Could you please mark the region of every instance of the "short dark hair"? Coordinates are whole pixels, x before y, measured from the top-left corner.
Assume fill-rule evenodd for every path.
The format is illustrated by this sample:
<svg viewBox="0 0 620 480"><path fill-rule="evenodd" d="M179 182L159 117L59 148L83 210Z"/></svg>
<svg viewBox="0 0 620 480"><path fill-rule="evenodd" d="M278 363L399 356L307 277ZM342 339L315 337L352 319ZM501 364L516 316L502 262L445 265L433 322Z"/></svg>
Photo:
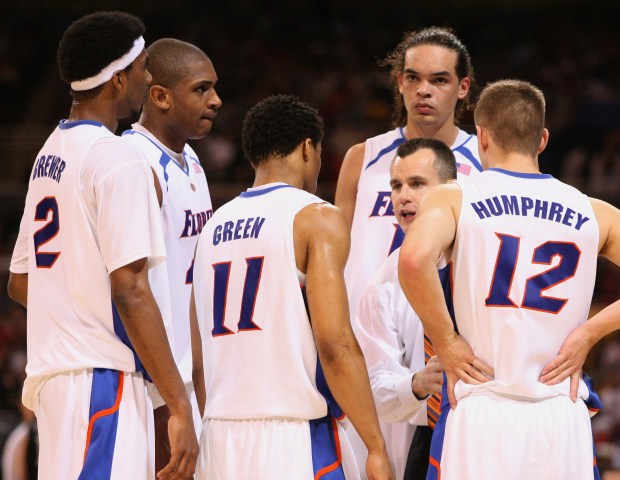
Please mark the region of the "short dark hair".
<svg viewBox="0 0 620 480"><path fill-rule="evenodd" d="M387 66L391 68L390 72L393 88L394 110L392 120L395 127L404 126L407 121L407 112L399 89L397 77L399 73L403 72L406 52L411 48L422 45L431 45L443 47L456 53L457 59L455 68L458 79L461 80L467 76L470 80L470 91L466 97L457 101L454 120L458 120L463 113L472 109L471 98L470 94L475 85L474 71L470 55L466 47L456 35L451 28L433 26L417 31L406 32L401 41L392 52L379 62L379 66Z"/></svg>
<svg viewBox="0 0 620 480"><path fill-rule="evenodd" d="M208 59L208 56L198 47L190 43L181 40L170 38L162 38L151 44L147 49L149 56L148 70L151 74L153 79L151 85L157 84L167 88L173 88L185 75L187 71L187 66L191 63L198 60Z"/></svg>
<svg viewBox="0 0 620 480"><path fill-rule="evenodd" d="M441 181L445 183L450 180L457 178L457 173L456 160L453 152L446 144L439 140L431 138L415 138L402 143L397 150L397 157L403 158L413 154L422 149L430 149L434 154L435 158L433 165Z"/></svg>
<svg viewBox="0 0 620 480"><path fill-rule="evenodd" d="M244 118L242 129L242 141L244 153L253 166L255 166L273 156L284 157L290 154L305 140L309 139L316 145L322 141L324 133L323 121L317 110L300 101L297 97L281 94L268 97L251 108Z"/></svg>
<svg viewBox="0 0 620 480"><path fill-rule="evenodd" d="M68 83L88 78L94 76L109 64L125 55L132 47L136 39L144 34L145 27L142 21L134 15L124 12L114 11L97 12L86 15L71 24L64 33L59 43L57 54L57 62L61 79ZM101 89L101 85L91 90Z"/></svg>
<svg viewBox="0 0 620 480"><path fill-rule="evenodd" d="M502 80L488 84L483 90L474 113L474 120L476 124L486 128L497 145L507 152L515 152L533 156L537 156L545 122L545 99L542 91L530 83L518 80Z"/></svg>

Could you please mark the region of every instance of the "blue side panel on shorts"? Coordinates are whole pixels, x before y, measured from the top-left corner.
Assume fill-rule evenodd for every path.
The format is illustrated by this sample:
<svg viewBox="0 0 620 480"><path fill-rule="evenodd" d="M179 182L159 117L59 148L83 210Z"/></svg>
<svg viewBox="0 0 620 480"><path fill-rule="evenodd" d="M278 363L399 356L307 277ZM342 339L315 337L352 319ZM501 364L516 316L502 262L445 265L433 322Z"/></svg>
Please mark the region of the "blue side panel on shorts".
<svg viewBox="0 0 620 480"><path fill-rule="evenodd" d="M112 302L113 324L116 335L120 338L122 342L132 350L134 356L135 364L135 368L136 372L140 372L144 374L144 379L152 383L152 381L141 361L138 356L127 334L123 323L121 319L117 309L113 301Z"/></svg>
<svg viewBox="0 0 620 480"><path fill-rule="evenodd" d="M315 480L345 480L344 472L342 466L342 459L337 427L336 419L329 414L323 418L310 420L309 423L311 436L313 471Z"/></svg>
<svg viewBox="0 0 620 480"><path fill-rule="evenodd" d="M447 385L446 377L444 372L444 377L442 391L441 413L434 429L431 442L429 460L429 466L426 479L429 480L439 480L441 477L440 472L440 468L447 418L450 411L450 406L448 402L446 385Z"/></svg>
<svg viewBox="0 0 620 480"><path fill-rule="evenodd" d="M93 374L89 415L89 423L83 468L77 480L110 480L118 422L118 411L123 389L123 373L115 370L105 369L94 369Z"/></svg>

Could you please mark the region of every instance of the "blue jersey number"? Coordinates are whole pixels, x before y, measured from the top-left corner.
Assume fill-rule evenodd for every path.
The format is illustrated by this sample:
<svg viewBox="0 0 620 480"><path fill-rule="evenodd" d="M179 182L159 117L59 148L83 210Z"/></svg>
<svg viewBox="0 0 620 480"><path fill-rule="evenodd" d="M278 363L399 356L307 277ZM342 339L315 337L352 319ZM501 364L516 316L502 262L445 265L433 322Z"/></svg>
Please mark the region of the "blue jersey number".
<svg viewBox="0 0 620 480"><path fill-rule="evenodd" d="M58 204L55 197L46 197L38 203L35 209L35 221L47 221L45 225L35 232L33 237L35 252L35 259L37 268L51 268L60 255L60 252L41 252L40 247L44 245L55 237L60 230ZM51 217L48 221L48 216L51 211Z"/></svg>
<svg viewBox="0 0 620 480"><path fill-rule="evenodd" d="M260 282L264 257L253 257L251 258L246 258L246 273L242 295L240 317L237 325L238 331L257 330L262 329L252 321L256 299ZM213 336L229 335L235 333L224 325L225 314L227 303L228 286L231 267L231 262L224 262L213 264L214 274L214 290L213 313L214 322L212 332Z"/></svg>
<svg viewBox="0 0 620 480"><path fill-rule="evenodd" d="M544 296L544 291L572 278L576 272L581 253L578 247L573 243L550 241L538 246L534 251L531 263L538 264L551 265L555 256L559 258L557 265L548 269L541 273L530 277L526 280L525 291L521 307L555 314L559 313L568 300ZM509 297L515 272L520 246L520 238L504 234L496 233L500 241L500 245L497 257L495 269L488 296L485 302L487 306L519 308Z"/></svg>

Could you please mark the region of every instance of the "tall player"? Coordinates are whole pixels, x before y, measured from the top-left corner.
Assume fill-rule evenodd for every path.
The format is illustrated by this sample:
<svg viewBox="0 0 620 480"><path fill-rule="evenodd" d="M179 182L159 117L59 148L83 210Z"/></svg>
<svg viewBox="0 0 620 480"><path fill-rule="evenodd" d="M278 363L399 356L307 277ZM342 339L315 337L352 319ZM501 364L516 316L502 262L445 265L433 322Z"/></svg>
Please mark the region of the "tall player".
<svg viewBox="0 0 620 480"><path fill-rule="evenodd" d="M205 227L198 241L194 272L195 306L203 339L206 404L197 477L203 479L263 480L278 478L344 478L342 459L344 447L336 418L345 411L364 439L369 452L366 468L370 479L393 479L370 390L364 360L351 328L343 275L349 244L346 222L339 210L314 196L321 162L322 120L315 110L289 96L279 95L264 100L251 109L243 122L242 137L244 150L256 173L254 186L219 209Z"/></svg>
<svg viewBox="0 0 620 480"><path fill-rule="evenodd" d="M424 428L428 439L424 452L416 463L416 473L425 479L428 466L428 450L432 432L427 425L427 397L441 392L443 370L436 356L432 356L425 365L425 341L421 322L409 304L400 286L397 267L400 248L392 253L368 283L362 294L356 315L357 337L365 357L371 385L388 450L397 478L403 478L414 431ZM442 141L426 138L417 138L401 144L390 167L391 198L395 215L400 227L406 232L416 217L418 204L425 193L433 186L456 179L456 164L454 154ZM448 276L448 268L444 265L439 275Z"/></svg>
<svg viewBox="0 0 620 480"><path fill-rule="evenodd" d="M39 471L48 479L89 478L154 478L151 402L146 392L147 379L152 379L171 411L169 430L172 456L168 465L157 474L162 478L185 479L193 474L198 448L191 417L191 406L169 346L161 315L148 284L148 268L165 257L159 210L151 171L139 150L114 135L118 119L139 112L150 80L143 37L144 26L138 18L124 12L100 12L84 16L69 27L60 41L57 55L61 77L70 84L73 102L68 120L61 121L38 154L32 171L20 231L10 267L9 294L28 309L28 363L23 395L24 404L36 412L40 443Z"/></svg>
<svg viewBox="0 0 620 480"><path fill-rule="evenodd" d="M475 135L471 135L460 129L456 123L470 106L470 93L474 80L474 73L468 49L450 29L432 27L404 34L402 40L382 63L391 68L395 107L393 119L394 129L351 147L344 158L337 184L335 203L345 214L351 229L351 250L345 273L350 311L355 314L363 288L392 251L400 246L404 235L394 217L394 208L390 200L389 181L389 167L399 145L412 138L434 138L442 141L452 149L456 157L459 177L472 175L482 170L478 157ZM351 433L352 442L360 463L363 464L365 453L354 432ZM354 331L358 327L353 323Z"/></svg>
<svg viewBox="0 0 620 480"><path fill-rule="evenodd" d="M146 155L155 174L156 187L160 196L167 261L148 272L155 297L162 311L170 312L173 326L173 350L177 364L191 401L195 426L198 437L202 426L201 413L197 403L193 381L203 382L201 353L192 353L192 346L200 348L199 331L190 332L189 306L190 302L194 253L198 235L212 214L212 205L206 177L197 155L187 143L188 139L200 139L207 135L222 103L215 89L217 76L212 63L203 51L194 45L176 39L166 38L158 40L148 47L149 69L153 79L138 123L124 133L124 137L140 148ZM167 425L168 409L164 406L155 410L157 439L156 462L158 467L166 464L170 456L167 447ZM202 409L205 399L201 399Z"/></svg>
<svg viewBox="0 0 620 480"><path fill-rule="evenodd" d="M424 198L415 224L409 229L401 251L399 273L403 289L421 319L446 370L450 402L454 410L446 410L444 435L433 436L430 478L454 479L595 478L591 426L584 400L588 397L587 387L577 374L572 381L553 373L543 382L540 377L542 369L555 358L569 333L587 321L595 278L597 256L601 254L620 264L620 211L605 202L593 199L539 171L538 155L547 145L548 133L544 126L545 101L542 92L524 81L496 81L484 89L475 112L479 149L485 173L454 185L438 187ZM450 252L453 268L453 294L457 333L454 329L435 271L434 261L445 251ZM604 333L611 319L620 324L617 303L594 316L592 330Z"/></svg>

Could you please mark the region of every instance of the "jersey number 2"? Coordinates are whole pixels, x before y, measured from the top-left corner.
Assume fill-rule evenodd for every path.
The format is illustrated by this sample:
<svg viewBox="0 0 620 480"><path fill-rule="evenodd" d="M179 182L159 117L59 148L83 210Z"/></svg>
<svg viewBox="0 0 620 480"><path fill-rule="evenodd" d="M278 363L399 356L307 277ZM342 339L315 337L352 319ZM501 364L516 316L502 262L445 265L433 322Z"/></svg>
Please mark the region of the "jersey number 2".
<svg viewBox="0 0 620 480"><path fill-rule="evenodd" d="M550 288L568 280L574 276L578 265L581 252L577 246L573 243L550 241L540 245L534 249L532 263L551 265L554 257L558 256L560 261L557 265L527 279L521 308L525 308L555 314L559 313L568 300L544 296L543 292ZM510 298L509 294L511 289L519 253L520 238L504 234L496 233L500 243L495 269L488 296L485 301L486 305L492 307L508 307L519 308Z"/></svg>
<svg viewBox="0 0 620 480"><path fill-rule="evenodd" d="M260 282L264 257L252 257L246 259L246 273L242 295L240 314L238 325L238 332L252 330L261 330L261 328L252 321L256 299ZM234 332L225 326L224 323L227 301L228 285L230 276L231 262L224 262L213 264L214 274L213 326L212 335L217 336L233 334Z"/></svg>
<svg viewBox="0 0 620 480"><path fill-rule="evenodd" d="M58 258L61 252L41 252L39 248L54 238L60 230L58 204L55 197L46 197L38 203L35 209L35 221L47 221L45 225L35 232L33 237L35 250L35 259L37 268L51 268ZM51 218L48 220L48 216L51 211Z"/></svg>

